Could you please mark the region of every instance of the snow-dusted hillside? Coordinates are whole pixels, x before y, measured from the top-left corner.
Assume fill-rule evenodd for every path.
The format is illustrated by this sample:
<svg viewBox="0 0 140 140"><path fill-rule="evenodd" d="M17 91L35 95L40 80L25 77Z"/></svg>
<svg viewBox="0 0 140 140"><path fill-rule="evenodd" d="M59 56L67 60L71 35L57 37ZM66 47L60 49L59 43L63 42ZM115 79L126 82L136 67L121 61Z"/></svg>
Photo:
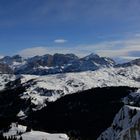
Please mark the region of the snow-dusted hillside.
<svg viewBox="0 0 140 140"><path fill-rule="evenodd" d="M6 84L10 81L14 81L16 78L16 76L11 74L0 74L0 91L4 89Z"/></svg>
<svg viewBox="0 0 140 140"><path fill-rule="evenodd" d="M23 140L69 140L68 136L65 134L51 134L44 132L39 131L35 131L31 130L30 132L25 131L27 130L27 127L22 125L19 125L15 123L12 123L8 132L4 133L3 135L7 137L8 138L12 136L18 138L18 140L21 136Z"/></svg>
<svg viewBox="0 0 140 140"><path fill-rule="evenodd" d="M90 71L74 73L60 74L43 76L29 75L19 75L15 76L11 75L1 74L0 77L1 84L0 89L2 90L9 81L12 81L17 77L16 79L20 79L21 83L19 82L13 85L12 84L12 88L21 84L21 86L26 87L26 90L21 96L22 99L26 99L31 98L32 104L36 105L36 109L40 109L44 106L46 101L52 102L50 101L55 101L59 98L65 95L70 94L89 89L97 87L116 86L125 86L136 87L140 87L140 67L134 65L134 66L123 68L104 68L94 71Z"/></svg>
<svg viewBox="0 0 140 140"><path fill-rule="evenodd" d="M140 67L138 66L132 66L134 67L120 68L106 68L95 71L91 71L75 73L61 74L52 75L44 76L24 75L21 76L21 81L22 85L26 85L27 81L28 83L28 88L26 88L26 92L24 92L21 96L21 98L30 98L32 99L32 103L40 107L44 106L44 102L47 101L54 101L63 96L67 94L70 94L96 87L117 86L125 86L136 87L140 87Z"/></svg>
<svg viewBox="0 0 140 140"><path fill-rule="evenodd" d="M1 74L0 77L0 81L1 85L0 86L0 90L4 89L5 85L6 84L10 81L14 81L16 77L19 79L20 77L21 85L26 87L26 91L22 94L21 93L21 98L26 99L31 98L32 103L37 106L36 110L37 109L41 108L46 105L44 103L47 101L54 101L61 97L65 95L74 93L96 87L117 86L125 86L136 87L140 87L140 67L135 65L130 67L124 68L105 68L98 70L94 71L90 71L74 73L60 74L43 76L29 75L21 75L13 76L15 75ZM28 87L27 85L28 82ZM18 85L13 85L16 86Z"/></svg>
<svg viewBox="0 0 140 140"><path fill-rule="evenodd" d="M43 104L47 101L54 101L61 97L62 96L93 88L96 87L117 86L125 86L136 87L140 87L140 67L135 65L130 67L124 68L105 68L98 70L94 71L90 71L75 73L60 74L43 76L29 75L17 75L17 76L5 74L1 74L0 77L0 81L1 85L0 86L0 90L4 89L6 84L10 81L14 81L15 79L20 78L21 82L21 86L26 86L28 82L28 85L24 93L20 95L22 99L26 99L31 98L32 103L37 106L36 109L42 108L46 104ZM17 86L19 85L15 85L13 86ZM19 81L18 84L20 84Z"/></svg>

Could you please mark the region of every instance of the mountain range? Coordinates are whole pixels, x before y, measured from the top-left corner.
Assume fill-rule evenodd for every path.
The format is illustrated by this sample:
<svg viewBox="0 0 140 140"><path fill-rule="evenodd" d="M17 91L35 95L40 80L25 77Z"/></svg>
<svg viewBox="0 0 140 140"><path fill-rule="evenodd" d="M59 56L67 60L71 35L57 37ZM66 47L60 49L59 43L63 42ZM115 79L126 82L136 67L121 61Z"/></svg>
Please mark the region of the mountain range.
<svg viewBox="0 0 140 140"><path fill-rule="evenodd" d="M129 136L133 140L139 140L140 136L139 134L140 106L140 58L127 63L121 64L116 64L112 59L99 56L93 53L85 57L80 58L73 54L57 54L51 55L47 54L43 56L37 56L25 59L18 55L10 57L8 55L0 60L0 105L0 129L6 128L6 132L2 133L6 136L15 136L18 138L21 136L24 138L34 137L34 135L41 135L49 139L49 134L44 132L55 133L63 133L62 138L68 140L69 139L65 134L66 134L73 140L92 140L96 139L101 140L126 140ZM29 133L22 130L21 129L27 127L26 126L34 130ZM52 135L51 139L57 137L61 138L61 135ZM20 125L9 125L14 122L18 122ZM22 135L16 133L20 129Z"/></svg>
<svg viewBox="0 0 140 140"><path fill-rule="evenodd" d="M1 65L5 65L8 67L5 71L5 73L10 72L16 74L26 74L43 75L60 73L73 72L77 72L91 70L96 70L100 68L115 66L115 62L111 59L106 57L101 57L96 54L93 53L85 57L81 58L73 54L56 54L52 55L48 54L41 56L37 56L29 58L22 58L21 56L17 55L11 57L9 56L5 56L4 58L0 59L0 63ZM9 72L9 67L12 70L10 71ZM2 72L1 68L0 66L0 69Z"/></svg>
<svg viewBox="0 0 140 140"><path fill-rule="evenodd" d="M0 59L0 72L6 74L6 73L20 74L42 75L55 74L60 73L77 72L88 71L88 70L92 71L97 70L101 68L118 67L126 67L136 65L140 66L140 59L137 59L126 63L118 64L112 59L107 57L100 57L99 55L92 53L91 54L82 58L80 58L74 54L56 54L52 55L48 54L41 56L36 56L29 58L24 58L19 55L11 56L6 56Z"/></svg>

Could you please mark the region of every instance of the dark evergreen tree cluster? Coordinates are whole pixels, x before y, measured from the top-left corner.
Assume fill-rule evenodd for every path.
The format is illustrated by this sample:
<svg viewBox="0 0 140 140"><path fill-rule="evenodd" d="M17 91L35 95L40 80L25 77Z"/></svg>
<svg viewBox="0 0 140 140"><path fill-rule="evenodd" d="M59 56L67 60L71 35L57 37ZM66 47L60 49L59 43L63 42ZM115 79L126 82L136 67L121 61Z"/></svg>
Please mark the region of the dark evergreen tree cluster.
<svg viewBox="0 0 140 140"><path fill-rule="evenodd" d="M130 93L135 91L136 89L135 88L123 87L105 87L103 88L96 88L81 92L65 96L57 100L56 102L48 103L47 106L40 110L34 112L26 119L30 122L30 126L34 129L37 129L44 130L51 133L60 133L62 132L68 134L68 136L70 136L72 140L92 140L97 139L98 136L110 126L116 114L121 109L124 104L121 99L125 97ZM131 113L133 117L133 115L136 114L136 110ZM118 129L122 129L120 128L115 128Z"/></svg>
<svg viewBox="0 0 140 140"><path fill-rule="evenodd" d="M41 130L52 133L66 133L70 136L72 140L91 140L95 139L105 130L110 126L112 122L114 117L123 105L122 99L128 95L133 91L134 92L137 88L123 87L112 87L96 88L65 96L59 99L55 102L50 103L48 102L46 107L40 110L33 112L32 110L31 99L25 101L20 99L20 95L25 89L25 87L20 87L20 84L19 87L15 89L15 88L11 89L7 88L7 90L0 92L0 111L1 109L0 118L0 129L7 128L5 131L9 130L7 127L13 122L18 122L21 124L25 124L28 126L26 132L30 132L32 127L35 130ZM16 117L17 114L21 109L25 111L28 107L28 116L23 122ZM0 140L18 140L16 137L3 137L3 135L0 135ZM130 113L131 119L137 112L135 110ZM20 133L16 134L20 136ZM22 136L21 138L19 140L22 140ZM27 83L26 87L29 84Z"/></svg>

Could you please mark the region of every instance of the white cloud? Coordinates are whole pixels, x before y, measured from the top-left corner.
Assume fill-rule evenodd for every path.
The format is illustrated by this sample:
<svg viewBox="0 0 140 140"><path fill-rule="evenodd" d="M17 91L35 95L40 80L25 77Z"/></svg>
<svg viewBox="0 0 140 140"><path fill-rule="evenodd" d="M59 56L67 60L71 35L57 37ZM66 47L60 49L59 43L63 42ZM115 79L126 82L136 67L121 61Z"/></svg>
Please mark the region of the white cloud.
<svg viewBox="0 0 140 140"><path fill-rule="evenodd" d="M81 50L86 53L90 53L93 52L98 54L102 56L111 57L135 57L135 54L130 54L133 52L140 52L140 38L136 37L137 38L133 38L124 40L111 41L107 41L95 44L88 45L84 45L78 46L78 48L77 49L81 51ZM140 56L136 56L138 57L140 57Z"/></svg>
<svg viewBox="0 0 140 140"><path fill-rule="evenodd" d="M44 46L40 47L36 47L28 48L24 49L17 53L23 57L27 57L25 58L30 57L37 56L37 55L39 56L47 54L51 54L60 53L64 54L73 53L79 56L83 56L85 55L85 51L84 53L81 49L81 51L77 48L70 48L64 47L66 48L62 47L50 47Z"/></svg>
<svg viewBox="0 0 140 140"><path fill-rule="evenodd" d="M133 59L134 58L140 57L139 55L138 57L140 50L140 37L135 37L133 38L124 40L108 41L103 42L95 44L86 45L80 45L69 47L53 46L46 47L46 46L30 48L25 49L19 52L19 54L25 57L29 57L37 55L52 54L57 53L61 53L65 54L68 53L73 53L81 57L85 56L93 52L99 54L100 56L111 57L120 57L127 58L127 59L131 57ZM136 57L136 52L137 54L137 56Z"/></svg>
<svg viewBox="0 0 140 140"><path fill-rule="evenodd" d="M37 55L41 56L39 55L45 55L43 54L49 53L45 47L35 47L33 48L28 48L20 51L19 54L24 57L32 57Z"/></svg>
<svg viewBox="0 0 140 140"><path fill-rule="evenodd" d="M28 48L24 49L17 53L24 57L31 57L39 55L37 56L39 56L47 54L51 54L60 53L64 54L68 53L72 53L73 51L73 49L72 48L68 48L56 47L50 47L44 46L40 47L36 47ZM75 51L74 53L76 54L79 52Z"/></svg>
<svg viewBox="0 0 140 140"><path fill-rule="evenodd" d="M108 55L110 57L123 56L127 57L132 55L129 55L132 53L130 52L140 51L140 40L138 39L132 39L128 40L123 40L118 44L116 44L120 47L119 49L115 48L115 49L113 48L109 50L103 50L105 49L101 50L98 50L97 52L102 55L106 56ZM116 45L115 43L114 46Z"/></svg>
<svg viewBox="0 0 140 140"><path fill-rule="evenodd" d="M68 41L64 39L57 39L53 41L56 43L66 43Z"/></svg>
<svg viewBox="0 0 140 140"><path fill-rule="evenodd" d="M5 56L0 55L0 59L1 59Z"/></svg>

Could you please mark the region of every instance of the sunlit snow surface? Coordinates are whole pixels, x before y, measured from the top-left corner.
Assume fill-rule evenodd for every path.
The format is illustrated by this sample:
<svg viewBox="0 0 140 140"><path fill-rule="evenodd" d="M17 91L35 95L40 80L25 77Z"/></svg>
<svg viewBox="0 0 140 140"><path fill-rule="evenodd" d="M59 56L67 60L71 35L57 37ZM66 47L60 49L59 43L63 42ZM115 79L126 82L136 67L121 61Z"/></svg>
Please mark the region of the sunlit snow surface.
<svg viewBox="0 0 140 140"><path fill-rule="evenodd" d="M13 123L12 122L11 127L8 132L4 133L3 135L7 137L7 138L11 136L16 136L14 137L20 138L20 135L23 139L24 140L44 140L42 139L47 140L69 140L68 136L65 134L52 134L44 132L39 131L35 131L31 130L31 132L26 132L27 127L25 126L19 125L15 123Z"/></svg>

